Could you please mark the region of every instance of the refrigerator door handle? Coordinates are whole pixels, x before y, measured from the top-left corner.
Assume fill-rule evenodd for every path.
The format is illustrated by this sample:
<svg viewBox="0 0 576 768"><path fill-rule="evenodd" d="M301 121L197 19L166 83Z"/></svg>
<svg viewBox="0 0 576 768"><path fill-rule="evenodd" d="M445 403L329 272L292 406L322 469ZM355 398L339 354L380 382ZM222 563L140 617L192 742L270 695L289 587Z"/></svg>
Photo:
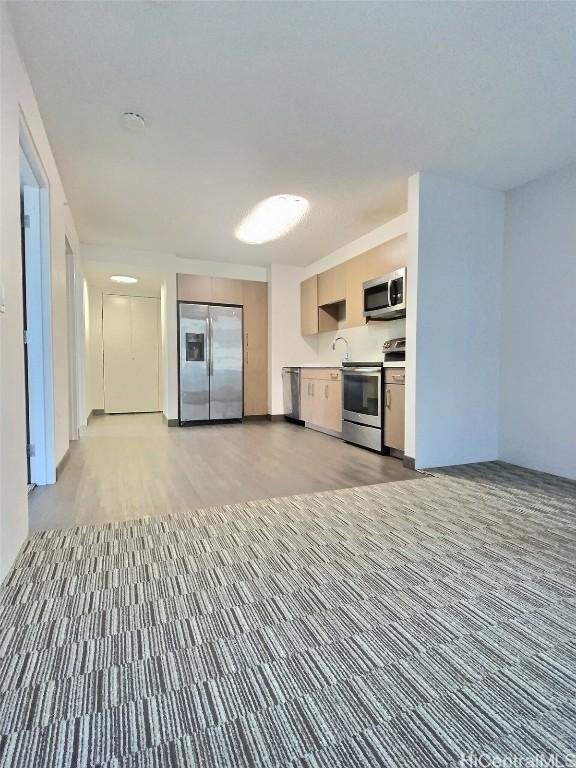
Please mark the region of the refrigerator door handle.
<svg viewBox="0 0 576 768"><path fill-rule="evenodd" d="M206 360L206 367L207 375L210 376L210 370L211 348L210 319L207 315L206 320L206 350L205 354Z"/></svg>
<svg viewBox="0 0 576 768"><path fill-rule="evenodd" d="M208 320L209 326L209 335L210 339L209 352L209 375L212 376L214 375L213 345L213 318L210 316Z"/></svg>

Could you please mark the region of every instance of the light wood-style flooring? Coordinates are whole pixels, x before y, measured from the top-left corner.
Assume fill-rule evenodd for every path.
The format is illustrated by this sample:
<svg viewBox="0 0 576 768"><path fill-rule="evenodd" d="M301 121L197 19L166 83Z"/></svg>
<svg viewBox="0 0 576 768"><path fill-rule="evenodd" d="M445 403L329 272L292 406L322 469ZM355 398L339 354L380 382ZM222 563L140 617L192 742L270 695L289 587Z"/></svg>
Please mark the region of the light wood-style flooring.
<svg viewBox="0 0 576 768"><path fill-rule="evenodd" d="M216 425L186 428L167 428L160 414L94 416L80 440L71 446L70 456L56 485L36 488L29 497L31 530L115 521L259 499L425 477L404 467L399 460L373 453L320 433L285 422L250 421L239 424Z"/></svg>

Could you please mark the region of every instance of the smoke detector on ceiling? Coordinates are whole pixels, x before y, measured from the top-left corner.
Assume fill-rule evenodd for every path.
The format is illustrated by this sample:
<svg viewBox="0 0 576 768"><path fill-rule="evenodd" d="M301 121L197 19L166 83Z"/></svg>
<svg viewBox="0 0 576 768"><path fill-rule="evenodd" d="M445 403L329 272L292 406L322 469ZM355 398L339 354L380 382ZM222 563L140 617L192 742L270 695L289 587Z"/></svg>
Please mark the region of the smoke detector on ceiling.
<svg viewBox="0 0 576 768"><path fill-rule="evenodd" d="M124 112L122 117L124 126L126 130L135 133L142 133L145 129L145 122L144 118L140 114L133 112Z"/></svg>

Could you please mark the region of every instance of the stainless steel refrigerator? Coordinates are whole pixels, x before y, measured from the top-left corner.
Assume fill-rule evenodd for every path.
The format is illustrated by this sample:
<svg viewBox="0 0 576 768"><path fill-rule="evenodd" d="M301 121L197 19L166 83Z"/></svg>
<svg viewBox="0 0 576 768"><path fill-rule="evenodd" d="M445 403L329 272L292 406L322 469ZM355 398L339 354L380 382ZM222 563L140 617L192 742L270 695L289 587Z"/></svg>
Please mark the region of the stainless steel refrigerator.
<svg viewBox="0 0 576 768"><path fill-rule="evenodd" d="M242 306L224 306L179 302L179 420L181 425L226 420L240 420L243 415L243 353Z"/></svg>

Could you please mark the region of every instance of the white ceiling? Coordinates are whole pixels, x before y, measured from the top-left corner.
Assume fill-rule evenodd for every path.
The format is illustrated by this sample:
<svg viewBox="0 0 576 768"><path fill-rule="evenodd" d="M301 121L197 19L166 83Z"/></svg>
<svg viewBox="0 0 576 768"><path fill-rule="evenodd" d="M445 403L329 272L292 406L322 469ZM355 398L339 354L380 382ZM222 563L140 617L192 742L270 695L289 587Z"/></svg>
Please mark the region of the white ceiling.
<svg viewBox="0 0 576 768"><path fill-rule="evenodd" d="M429 170L505 190L576 159L576 3L290 2L29 2L21 0L10 8L23 54L29 70L82 241L165 251L196 258L257 264L276 262L307 264L406 210L406 177L418 170ZM307 196L313 209L307 223L282 240L258 247L236 242L232 232L246 210L263 198L281 192ZM126 109L142 113L148 128L142 136L129 133L122 128L121 115Z"/></svg>

